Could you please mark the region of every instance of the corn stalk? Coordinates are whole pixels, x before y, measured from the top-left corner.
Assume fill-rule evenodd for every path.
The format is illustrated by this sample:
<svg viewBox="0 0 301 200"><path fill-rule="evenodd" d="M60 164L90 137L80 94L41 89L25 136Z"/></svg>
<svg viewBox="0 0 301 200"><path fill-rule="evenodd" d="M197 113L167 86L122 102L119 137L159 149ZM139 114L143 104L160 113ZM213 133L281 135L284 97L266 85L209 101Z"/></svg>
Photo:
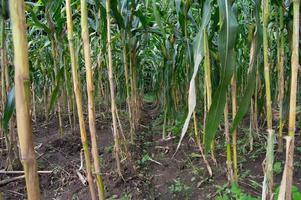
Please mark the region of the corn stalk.
<svg viewBox="0 0 301 200"><path fill-rule="evenodd" d="M87 1L85 0L81 0L81 18L82 36L84 52L84 56L86 69L87 93L88 93L88 105L89 123L89 127L91 136L92 150L92 155L94 163L94 168L96 176L96 181L100 200L104 200L105 199L104 186L102 178L100 172L100 164L98 152L97 141L96 131L95 118L94 94L93 73L92 75L90 48L89 38L88 21L87 17L88 13L87 8Z"/></svg>
<svg viewBox="0 0 301 200"><path fill-rule="evenodd" d="M270 70L269 57L268 50L269 52L268 41L268 27L270 7L270 1L268 0L263 0L262 2L263 24L263 47L264 69L265 88L266 98L266 111L267 127L268 137L267 142L266 159L264 173L264 180L262 194L262 199L265 200L269 200L272 198L273 188L273 165L274 159L273 146L274 134L272 124L272 102L271 97L270 74Z"/></svg>
<svg viewBox="0 0 301 200"><path fill-rule="evenodd" d="M111 109L113 124L113 135L115 144L114 145L114 153L116 161L118 175L122 177L120 162L119 153L120 155L120 147L119 143L120 139L118 132L117 121L117 117L116 115L117 111L115 99L115 89L113 77L113 64L112 55L111 36L111 27L110 4L110 0L106 0L106 6L107 26L107 38L108 58L108 72L110 88L111 98Z"/></svg>
<svg viewBox="0 0 301 200"><path fill-rule="evenodd" d="M233 180L236 182L238 182L238 174L237 157L237 129L234 129L232 135L232 139L233 157ZM232 118L234 121L237 111L237 88L236 79L236 75L234 74L231 81L231 88L232 106Z"/></svg>
<svg viewBox="0 0 301 200"><path fill-rule="evenodd" d="M31 121L30 108L30 88L29 71L28 52L28 48L26 32L25 11L24 9L25 5L24 1L15 0L11 0L9 4L10 4L10 12L12 32L13 36L14 52L15 76L15 92L17 127L19 139L21 156L20 158L23 165L28 199L35 200L41 199L40 193L39 180L37 172L37 167L35 155L33 138Z"/></svg>
<svg viewBox="0 0 301 200"><path fill-rule="evenodd" d="M280 194L278 200L291 200L292 198L291 194L293 178L293 169L294 141L295 134L296 112L297 89L298 81L299 59L299 42L300 12L300 0L295 0L293 4L294 17L293 22L293 40L292 44L291 67L291 77L290 100L289 119L288 132L286 158L285 167L281 184Z"/></svg>
<svg viewBox="0 0 301 200"><path fill-rule="evenodd" d="M86 131L85 125L82 105L81 88L79 79L78 74L78 64L76 61L74 45L73 30L72 12L71 9L71 0L66 0L66 5L67 25L68 39L70 55L71 59L72 74L73 80L74 93L75 95L79 122L81 139L83 147L85 160L86 170L87 180L88 180L91 197L94 200L98 199L97 198L92 175L92 168L90 159L89 150Z"/></svg>
<svg viewBox="0 0 301 200"><path fill-rule="evenodd" d="M279 126L278 137L278 151L281 152L283 151L283 137L283 129L284 123L283 114L283 110L284 90L284 83L285 85L284 78L284 45L285 41L284 40L284 21L283 10L282 6L279 6L279 16L280 30L278 42L279 42L278 49L278 64L277 62L278 70L278 96L279 116L279 123L278 128Z"/></svg>
<svg viewBox="0 0 301 200"><path fill-rule="evenodd" d="M234 180L236 181L233 176L234 176L233 172L231 150L231 141L229 132L229 128L228 111L228 103L227 100L225 105L224 112L224 123L225 127L224 130L226 145L226 157L227 173L227 177L229 182L233 182Z"/></svg>

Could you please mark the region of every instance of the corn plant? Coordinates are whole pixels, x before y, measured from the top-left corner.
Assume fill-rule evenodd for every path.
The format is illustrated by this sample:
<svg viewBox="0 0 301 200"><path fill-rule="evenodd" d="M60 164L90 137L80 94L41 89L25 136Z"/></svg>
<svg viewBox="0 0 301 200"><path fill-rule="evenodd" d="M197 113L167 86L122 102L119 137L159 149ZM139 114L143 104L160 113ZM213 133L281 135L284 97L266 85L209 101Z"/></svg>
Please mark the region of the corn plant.
<svg viewBox="0 0 301 200"><path fill-rule="evenodd" d="M178 139L172 158L176 157L187 136L194 141L197 153L206 167L207 176L213 179L216 172L215 166L221 164L217 152L221 148L226 159L225 166L228 182L235 186L240 183L241 173L244 169L240 167L240 141L245 141L251 153L259 142L266 151L263 172L261 199L271 199L275 192L273 168L275 155L274 146L278 147L279 155L286 148L286 159L278 199L291 199L295 139L299 96L298 81L299 55L299 1L239 0L198 1L186 0L169 1L165 0L108 0L96 1L90 0L10 1L0 0L0 56L1 60L0 81L1 92L0 106L1 114L0 139L5 138L0 147L8 150L6 168L12 169L14 160L20 159L24 168L28 199L41 199L40 194L31 123L39 123L41 118L47 122L54 118L58 126L58 134L60 138L72 136L65 134L69 130L74 135L78 123L80 128L81 145L84 150L86 178L92 199L105 199L105 183L100 163L98 138L102 139L102 132L97 130L98 114L110 113L112 130L116 175L125 180L127 175L124 170L128 166L136 172L136 167L131 152L141 140L142 128L141 121L148 117L147 104L154 104L160 136L165 143L174 137ZM18 136L14 134L14 124L16 120ZM234 196L247 196L238 191ZM88 123L84 118L87 110ZM91 148L88 140L91 135ZM18 147L21 152L18 159Z"/></svg>

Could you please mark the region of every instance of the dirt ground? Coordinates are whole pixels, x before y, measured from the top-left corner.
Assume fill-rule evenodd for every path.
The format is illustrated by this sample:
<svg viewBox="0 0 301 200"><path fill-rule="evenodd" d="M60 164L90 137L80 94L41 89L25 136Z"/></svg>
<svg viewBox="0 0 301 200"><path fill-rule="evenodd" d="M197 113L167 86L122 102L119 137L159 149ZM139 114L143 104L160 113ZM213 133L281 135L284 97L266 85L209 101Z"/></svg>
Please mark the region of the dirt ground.
<svg viewBox="0 0 301 200"><path fill-rule="evenodd" d="M161 129L153 125L157 117L157 113L152 105L145 105L143 118L136 138L135 145L131 145L132 159L137 167L136 171L131 170L128 164L123 163L124 180L118 177L114 158L112 153L113 143L110 113L104 113L97 117L98 144L100 149L101 164L107 199L127 199L140 200L145 199L149 200L156 199L160 200L179 199L203 200L214 199L226 188L227 182L224 146L217 146L216 156L217 160L217 166L209 159L213 172L213 177L210 178L193 140L186 137L178 153L173 157L178 141L177 137L165 141L161 139ZM90 200L88 187L81 182L77 173L81 165L81 141L79 135L79 126L72 134L69 126L64 127L64 136L59 135L57 119L53 118L47 123L38 120L34 125L35 143L39 170L52 170L52 174L40 174L40 183L44 200L63 200L72 199ZM250 153L248 143L244 140L239 141L239 171L240 179L239 184L242 189L253 196L260 196L263 177L262 168L262 163L265 156L264 143L264 137L254 141L254 150ZM4 195L4 199L10 200L26 199L24 180L19 180L0 188ZM301 189L301 150L297 148L295 155L295 165L294 184ZM284 154L276 153L275 162L281 161L283 169ZM275 185L279 185L282 173L275 174ZM297 132L296 147L301 147L300 132ZM13 176L0 174L0 181ZM223 137L221 133L216 142L222 145ZM79 171L84 176L83 169ZM128 125L124 124L125 131Z"/></svg>

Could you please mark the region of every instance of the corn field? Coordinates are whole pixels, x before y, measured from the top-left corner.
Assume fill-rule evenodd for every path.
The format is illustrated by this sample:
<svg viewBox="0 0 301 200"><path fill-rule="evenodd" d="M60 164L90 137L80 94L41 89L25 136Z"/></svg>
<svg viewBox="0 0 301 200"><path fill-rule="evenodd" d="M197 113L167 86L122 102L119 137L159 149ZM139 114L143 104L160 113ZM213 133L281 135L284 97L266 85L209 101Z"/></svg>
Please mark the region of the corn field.
<svg viewBox="0 0 301 200"><path fill-rule="evenodd" d="M300 0L104 0L0 0L0 186L0 200L11 199L24 199L35 200L44 199L141 200L145 199L238 200L301 200L301 89L299 81L299 70Z"/></svg>

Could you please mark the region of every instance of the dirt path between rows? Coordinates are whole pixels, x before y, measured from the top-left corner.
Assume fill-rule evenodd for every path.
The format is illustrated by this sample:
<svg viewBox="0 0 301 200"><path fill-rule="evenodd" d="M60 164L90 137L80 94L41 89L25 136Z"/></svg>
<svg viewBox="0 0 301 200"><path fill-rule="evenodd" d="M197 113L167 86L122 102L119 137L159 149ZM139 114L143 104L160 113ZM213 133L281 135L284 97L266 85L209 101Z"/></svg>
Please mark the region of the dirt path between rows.
<svg viewBox="0 0 301 200"><path fill-rule="evenodd" d="M135 144L130 146L133 160L137 168L136 173L123 161L123 168L124 180L117 176L115 161L112 153L113 143L110 112L103 111L97 118L98 141L103 177L106 188L106 197L111 200L115 199L150 200L156 199L161 200L212 200L222 191L226 189L227 181L225 167L224 145L217 146L216 156L219 164L215 166L209 158L213 170L214 176L210 178L193 140L186 137L177 155L172 159L178 141L177 137L172 137L166 140L162 140L162 124L155 123L160 113L154 103L144 103L143 114ZM81 143L79 135L79 126L75 128L75 133L71 134L70 127L65 127L63 136L59 135L57 119L53 118L47 123L38 120L34 125L35 143L39 170L53 170L52 174L40 174L40 182L43 199L55 200L90 200L88 187L82 183L78 175L78 171L81 167ZM240 168L240 186L251 195L260 197L262 176L262 162L265 156L264 149L258 149L264 145L255 143L253 152L244 151L244 147L239 150ZM25 199L25 184L23 179L0 188L0 192L4 192L4 199L10 199L14 200ZM295 183L301 191L301 149L296 150ZM277 154L275 162L284 160L283 154ZM274 177L277 185L281 179L281 172ZM223 137L221 133L217 139L219 144L223 144ZM301 146L300 134L297 133L297 146ZM0 175L0 180L12 177L12 175ZM126 133L128 125L125 116L123 121ZM84 175L84 170L79 170L80 174ZM246 144L239 143L241 148ZM19 168L14 170L23 170Z"/></svg>

